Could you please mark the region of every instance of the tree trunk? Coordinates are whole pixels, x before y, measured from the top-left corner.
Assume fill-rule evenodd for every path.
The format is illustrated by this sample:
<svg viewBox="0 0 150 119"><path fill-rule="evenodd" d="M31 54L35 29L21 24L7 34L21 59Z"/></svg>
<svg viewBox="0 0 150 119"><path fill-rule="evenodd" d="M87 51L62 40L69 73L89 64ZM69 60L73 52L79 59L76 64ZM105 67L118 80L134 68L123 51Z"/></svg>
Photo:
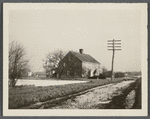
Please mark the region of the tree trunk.
<svg viewBox="0 0 150 119"><path fill-rule="evenodd" d="M10 79L10 83L9 86L11 87L15 87L16 83L17 83L17 79Z"/></svg>

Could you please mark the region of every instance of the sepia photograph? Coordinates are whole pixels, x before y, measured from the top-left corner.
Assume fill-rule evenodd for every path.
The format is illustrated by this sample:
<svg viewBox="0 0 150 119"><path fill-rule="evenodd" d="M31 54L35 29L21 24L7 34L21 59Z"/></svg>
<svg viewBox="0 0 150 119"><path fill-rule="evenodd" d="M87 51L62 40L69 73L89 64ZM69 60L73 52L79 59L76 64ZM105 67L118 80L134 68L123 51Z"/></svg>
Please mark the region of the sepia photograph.
<svg viewBox="0 0 150 119"><path fill-rule="evenodd" d="M3 115L6 116L147 116L148 100L147 88L148 83L147 60L147 44L148 40L147 35L147 3L3 3L3 10L3 74Z"/></svg>

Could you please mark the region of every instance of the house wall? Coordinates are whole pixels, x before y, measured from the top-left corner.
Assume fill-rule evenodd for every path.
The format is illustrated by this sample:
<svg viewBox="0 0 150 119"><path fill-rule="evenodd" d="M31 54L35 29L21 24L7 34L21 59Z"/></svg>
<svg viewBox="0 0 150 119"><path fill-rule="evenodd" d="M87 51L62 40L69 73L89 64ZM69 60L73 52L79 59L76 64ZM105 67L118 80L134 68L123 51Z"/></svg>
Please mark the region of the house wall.
<svg viewBox="0 0 150 119"><path fill-rule="evenodd" d="M82 67L86 69L90 70L89 74L88 74L90 77L93 76L94 69L95 71L97 68L97 71L96 75L99 75L100 71L100 64L96 63L88 62L82 62Z"/></svg>
<svg viewBox="0 0 150 119"><path fill-rule="evenodd" d="M65 77L63 76L68 77L70 77L70 73L71 67L72 69L74 65L76 67L75 72L75 77L81 77L82 67L82 62L75 56L71 53L69 52L63 59L60 63L59 66L63 68L63 72L61 77Z"/></svg>

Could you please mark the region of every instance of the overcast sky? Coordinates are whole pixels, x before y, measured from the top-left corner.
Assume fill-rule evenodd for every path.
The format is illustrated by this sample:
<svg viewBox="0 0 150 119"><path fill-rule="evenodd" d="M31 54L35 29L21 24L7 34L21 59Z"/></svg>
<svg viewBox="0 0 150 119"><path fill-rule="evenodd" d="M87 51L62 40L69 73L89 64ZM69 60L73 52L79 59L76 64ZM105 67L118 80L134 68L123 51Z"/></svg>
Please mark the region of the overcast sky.
<svg viewBox="0 0 150 119"><path fill-rule="evenodd" d="M84 49L84 53L92 56L101 63L101 66L105 66L109 71L111 68L112 52L107 50L107 40L116 39L120 39L121 41L122 50L115 52L115 58L114 71L140 71L141 69L141 14L140 10L136 9L135 10L129 9L122 9L118 10L108 9L102 10L104 9L89 9L85 10L85 9L80 10L80 9L71 10L67 9L51 9L37 10L31 9L33 10L11 10L9 16L9 42L13 41L13 40L17 41L22 44L26 47L27 53L30 60L30 64L32 71L43 71L42 65L42 61L45 57L47 53L59 49L66 51L66 52L70 50L77 51L77 53L80 48Z"/></svg>

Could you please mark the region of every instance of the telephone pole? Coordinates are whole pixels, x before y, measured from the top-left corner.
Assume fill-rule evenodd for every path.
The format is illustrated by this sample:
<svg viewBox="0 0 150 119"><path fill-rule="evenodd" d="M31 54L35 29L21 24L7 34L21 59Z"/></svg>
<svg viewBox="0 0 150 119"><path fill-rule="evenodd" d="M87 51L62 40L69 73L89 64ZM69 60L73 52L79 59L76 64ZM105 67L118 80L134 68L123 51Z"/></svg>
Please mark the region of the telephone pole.
<svg viewBox="0 0 150 119"><path fill-rule="evenodd" d="M116 40L112 39L114 40L108 40L108 44L107 42L108 46L106 47L110 48L112 48L107 50L113 51L112 57L112 61L111 74L111 80L115 79L114 78L113 67L114 69L114 61L115 51L119 50L117 51L121 50L121 40ZM119 49L118 50L118 48L119 48Z"/></svg>

